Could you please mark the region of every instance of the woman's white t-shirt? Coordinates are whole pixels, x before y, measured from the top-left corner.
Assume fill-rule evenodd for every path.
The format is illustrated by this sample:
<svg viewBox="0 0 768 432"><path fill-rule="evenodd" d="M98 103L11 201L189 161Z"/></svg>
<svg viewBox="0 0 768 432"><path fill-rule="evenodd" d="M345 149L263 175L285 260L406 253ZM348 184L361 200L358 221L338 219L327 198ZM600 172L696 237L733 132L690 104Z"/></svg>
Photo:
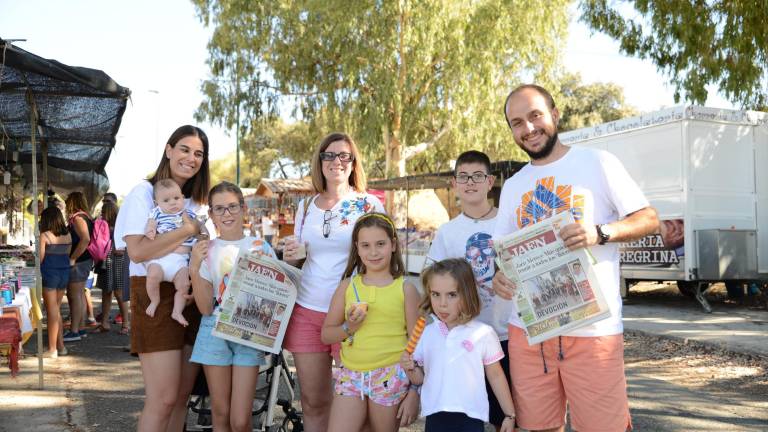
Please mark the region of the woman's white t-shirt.
<svg viewBox="0 0 768 432"><path fill-rule="evenodd" d="M134 187L128 195L124 198L123 203L119 210L115 226L114 238L115 244L115 249L126 249L126 244L124 238L131 235L144 235L147 222L150 212L155 205L153 198L153 187L151 183L145 180ZM207 211L207 205L199 204L188 198L185 201L185 207L197 214L205 214ZM142 264L131 261L129 268L130 276L146 276L146 269ZM214 230L209 228L209 233L213 234Z"/></svg>
<svg viewBox="0 0 768 432"><path fill-rule="evenodd" d="M349 257L353 227L360 216L372 212L384 212L382 204L374 195L352 191L343 197L328 213L315 205L315 197L306 198L312 200L307 210L306 221L304 219L304 199L299 203L294 230L294 234L307 245L307 258L303 266L302 285L298 292L297 303L305 308L326 313L329 307L332 295L340 282ZM323 235L324 220L328 220L329 234L327 238Z"/></svg>

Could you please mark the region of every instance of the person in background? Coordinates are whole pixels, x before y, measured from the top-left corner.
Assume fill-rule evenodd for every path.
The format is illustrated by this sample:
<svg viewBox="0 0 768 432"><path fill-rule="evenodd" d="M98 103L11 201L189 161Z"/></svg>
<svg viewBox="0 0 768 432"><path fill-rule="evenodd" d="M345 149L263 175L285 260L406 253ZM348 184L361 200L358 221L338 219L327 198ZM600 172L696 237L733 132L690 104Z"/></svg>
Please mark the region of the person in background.
<svg viewBox="0 0 768 432"><path fill-rule="evenodd" d="M173 251L189 237L200 233L200 226L183 213L183 227L150 239L144 235L147 218L153 206L153 185L162 179L170 178L180 186L185 197L185 206L197 214L205 213L210 180L209 167L209 147L207 135L198 127L187 125L177 128L169 137L155 173L135 186L125 198L118 214L115 230L116 249L125 248L130 260L131 351L139 356L146 396L137 428L139 432L183 430L187 413L187 402L200 366L189 361L201 315L193 303L185 309L185 316L190 325L185 328L170 317L175 289L172 283L161 283L161 303L154 318L147 317L146 311L149 301L146 289L146 270L143 263Z"/></svg>
<svg viewBox="0 0 768 432"><path fill-rule="evenodd" d="M113 292L118 305L121 317L126 317L120 321L121 327L120 334L128 335L130 327L128 321L128 305L124 298L127 292L123 290L128 288L127 277L127 264L124 250L115 250L114 229L119 209L116 204L116 200L107 200L105 195L101 210L101 218L105 220L110 228L112 247L103 267L97 270L97 285L102 291L102 312L97 318L100 322L96 332L108 332L112 328L109 318Z"/></svg>
<svg viewBox="0 0 768 432"><path fill-rule="evenodd" d="M93 229L93 222L88 213L88 203L83 193L77 191L69 194L64 202L69 216L68 227L72 240L73 247L70 256L71 271L67 289L67 297L70 309L71 325L70 330L62 337L65 342L79 341L86 333L83 327L85 312L85 285L93 268L93 260L87 249Z"/></svg>
<svg viewBox="0 0 768 432"><path fill-rule="evenodd" d="M270 211L266 210L261 218L261 227L263 238L269 243L273 246L273 238L277 232L275 224L271 217Z"/></svg>
<svg viewBox="0 0 768 432"><path fill-rule="evenodd" d="M67 288L71 269L69 258L72 244L72 240L61 212L57 207L48 207L41 213L40 228L40 248L39 252L43 291L43 298L47 315L48 349L45 354L46 357L53 358L67 354L63 339L63 323L60 311L65 289Z"/></svg>

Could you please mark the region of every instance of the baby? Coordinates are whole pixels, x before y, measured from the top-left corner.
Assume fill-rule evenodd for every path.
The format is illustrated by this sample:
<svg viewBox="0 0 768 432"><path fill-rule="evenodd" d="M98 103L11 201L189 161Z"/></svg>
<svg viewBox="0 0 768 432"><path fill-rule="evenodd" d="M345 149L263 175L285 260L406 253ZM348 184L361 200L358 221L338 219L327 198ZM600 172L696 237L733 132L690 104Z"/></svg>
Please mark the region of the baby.
<svg viewBox="0 0 768 432"><path fill-rule="evenodd" d="M150 260L144 264L147 271L146 288L150 302L146 310L148 316L153 317L160 302L160 283L164 281L173 282L176 290L171 317L185 327L189 324L182 314L186 304L186 299L190 286L188 265L191 248L195 241L194 237L190 237L172 252L160 258ZM150 239L154 239L156 235L172 231L182 226L182 213L186 211L189 217L194 219L196 214L185 208L185 198L180 188L176 182L170 179L162 179L155 184L153 190L154 199L156 206L151 210L145 230L145 236Z"/></svg>

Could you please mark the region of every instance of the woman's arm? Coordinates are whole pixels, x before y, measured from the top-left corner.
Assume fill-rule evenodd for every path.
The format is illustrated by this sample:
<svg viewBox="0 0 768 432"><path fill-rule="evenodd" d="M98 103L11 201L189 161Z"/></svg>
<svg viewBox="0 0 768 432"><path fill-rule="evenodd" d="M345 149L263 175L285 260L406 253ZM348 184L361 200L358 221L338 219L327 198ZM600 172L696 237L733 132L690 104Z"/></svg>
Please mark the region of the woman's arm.
<svg viewBox="0 0 768 432"><path fill-rule="evenodd" d="M485 366L485 373L488 381L505 416L504 422L502 426L502 430L513 430L511 429L505 429L504 426L510 427L514 425L515 410L508 382L500 364L498 360L495 362Z"/></svg>
<svg viewBox="0 0 768 432"><path fill-rule="evenodd" d="M150 239L143 235L128 235L124 237L127 252L131 260L136 263L139 263L164 256L172 252L189 237L196 235L199 231L198 224L194 221L184 212L182 216L183 223L181 227L172 231L158 235L154 240Z"/></svg>
<svg viewBox="0 0 768 432"><path fill-rule="evenodd" d="M193 291L193 296L196 304L202 315L211 315L213 311L213 286L211 282L201 277L199 273L200 267L207 256L208 252L209 240L200 240L193 246L189 267Z"/></svg>
<svg viewBox="0 0 768 432"><path fill-rule="evenodd" d="M83 217L75 217L73 221L73 226L75 231L79 237L79 242L71 253L70 256L70 262L73 263L85 252L90 241L90 236L87 224Z"/></svg>
<svg viewBox="0 0 768 432"><path fill-rule="evenodd" d="M345 321L345 296L346 290L349 284L350 279L345 279L339 285L332 298L328 313L326 316L321 332L321 341L325 344L331 344L340 342L348 338L360 325L356 325L353 330L353 324L350 322ZM343 325L346 322L350 333L348 333L344 330ZM351 322L352 316L349 317Z"/></svg>

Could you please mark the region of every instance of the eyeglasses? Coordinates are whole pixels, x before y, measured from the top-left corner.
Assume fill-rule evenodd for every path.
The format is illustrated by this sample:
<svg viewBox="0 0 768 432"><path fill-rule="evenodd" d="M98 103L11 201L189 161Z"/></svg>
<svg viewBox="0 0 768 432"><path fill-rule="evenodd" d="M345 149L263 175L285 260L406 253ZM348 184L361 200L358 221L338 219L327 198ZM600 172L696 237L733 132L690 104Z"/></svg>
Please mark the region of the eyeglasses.
<svg viewBox="0 0 768 432"><path fill-rule="evenodd" d="M466 174L460 174L455 176L456 182L460 184L467 184L470 178L474 184L485 182L484 181L488 178L487 174L480 172L476 172L470 175Z"/></svg>
<svg viewBox="0 0 768 432"><path fill-rule="evenodd" d="M334 218L333 213L331 210L325 210L323 220L323 224L322 231L324 238L328 238L330 234L331 228L330 221Z"/></svg>
<svg viewBox="0 0 768 432"><path fill-rule="evenodd" d="M215 206L211 208L213 214L218 216L222 216L228 211L232 215L236 215L241 213L242 208L242 204L231 204L228 206Z"/></svg>
<svg viewBox="0 0 768 432"><path fill-rule="evenodd" d="M353 161L354 159L353 155L348 152L341 152L337 153L331 152L320 152L319 156L322 161L332 161L338 157L339 161L343 163L347 163Z"/></svg>

